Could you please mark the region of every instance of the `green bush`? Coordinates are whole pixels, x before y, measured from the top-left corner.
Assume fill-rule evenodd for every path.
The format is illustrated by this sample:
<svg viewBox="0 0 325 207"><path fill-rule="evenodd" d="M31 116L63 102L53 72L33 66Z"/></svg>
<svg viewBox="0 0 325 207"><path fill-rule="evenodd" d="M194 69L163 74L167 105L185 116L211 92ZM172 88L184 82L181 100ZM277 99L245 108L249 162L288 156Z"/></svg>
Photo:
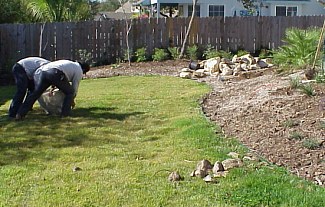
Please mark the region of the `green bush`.
<svg viewBox="0 0 325 207"><path fill-rule="evenodd" d="M248 51L244 50L238 50L236 54L237 54L238 57L248 54L250 54Z"/></svg>
<svg viewBox="0 0 325 207"><path fill-rule="evenodd" d="M145 62L147 59L147 52L145 47L141 47L143 48L138 48L135 53L136 61L137 62Z"/></svg>
<svg viewBox="0 0 325 207"><path fill-rule="evenodd" d="M168 59L169 58L168 53L164 50L166 49L162 49L156 48L154 50L154 54L152 56L153 61L163 61Z"/></svg>
<svg viewBox="0 0 325 207"><path fill-rule="evenodd" d="M218 55L219 55L217 50L211 45L210 44L206 46L206 48L203 53L203 57L204 59L208 59L216 57L218 57Z"/></svg>
<svg viewBox="0 0 325 207"><path fill-rule="evenodd" d="M189 59L190 58L192 60L197 60L198 58L198 46L196 45L191 45L193 46L188 46L186 50L186 53Z"/></svg>
<svg viewBox="0 0 325 207"><path fill-rule="evenodd" d="M180 54L179 47L168 47L168 50L172 59L174 60L178 59Z"/></svg>
<svg viewBox="0 0 325 207"><path fill-rule="evenodd" d="M320 33L320 29L311 28L304 30L295 28L291 28L286 30L285 37L282 42L286 43L278 49L274 51L274 62L280 66L289 66L288 68L304 69L311 65L312 65L314 58L317 46Z"/></svg>

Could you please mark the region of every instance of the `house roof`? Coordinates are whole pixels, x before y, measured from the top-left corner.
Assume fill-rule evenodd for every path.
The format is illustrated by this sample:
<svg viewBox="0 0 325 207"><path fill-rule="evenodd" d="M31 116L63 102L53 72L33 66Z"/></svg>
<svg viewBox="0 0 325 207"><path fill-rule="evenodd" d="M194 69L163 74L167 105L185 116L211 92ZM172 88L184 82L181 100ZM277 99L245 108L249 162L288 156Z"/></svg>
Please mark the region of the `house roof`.
<svg viewBox="0 0 325 207"><path fill-rule="evenodd" d="M128 19L132 17L132 13L125 13L125 14L122 12L99 12L99 13L95 15L94 20L98 21L102 20L117 19L124 19L126 15L126 19L127 17Z"/></svg>

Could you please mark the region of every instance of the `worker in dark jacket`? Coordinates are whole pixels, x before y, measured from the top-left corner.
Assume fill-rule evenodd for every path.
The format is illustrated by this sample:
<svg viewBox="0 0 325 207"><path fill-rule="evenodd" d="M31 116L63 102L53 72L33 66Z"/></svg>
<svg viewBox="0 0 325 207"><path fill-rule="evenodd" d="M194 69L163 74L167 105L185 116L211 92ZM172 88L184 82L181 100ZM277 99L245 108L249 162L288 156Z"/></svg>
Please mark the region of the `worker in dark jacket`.
<svg viewBox="0 0 325 207"><path fill-rule="evenodd" d="M8 114L10 118L15 118L18 110L23 102L27 92L31 93L34 89L34 82L33 77L36 70L37 69L41 66L51 62L47 60L39 57L28 57L23 59L22 59L15 63L12 69L17 89L9 108L9 114Z"/></svg>
<svg viewBox="0 0 325 207"><path fill-rule="evenodd" d="M67 60L58 60L45 65L37 70L34 75L35 85L35 89L32 93L28 95L25 101L19 110L16 116L16 120L20 120L25 117L25 116L32 107L35 102L50 85L55 86L65 94L65 97L62 105L61 116L64 117L70 115L72 105L77 94L80 82L84 74L89 71L90 67L87 63L81 63L73 61Z"/></svg>

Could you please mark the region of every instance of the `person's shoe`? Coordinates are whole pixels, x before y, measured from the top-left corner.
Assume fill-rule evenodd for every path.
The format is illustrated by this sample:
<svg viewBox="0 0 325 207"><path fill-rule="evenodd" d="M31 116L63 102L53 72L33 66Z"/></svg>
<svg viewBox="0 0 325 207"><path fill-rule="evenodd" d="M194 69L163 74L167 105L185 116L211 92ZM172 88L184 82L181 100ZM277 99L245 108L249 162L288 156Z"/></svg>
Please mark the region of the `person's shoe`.
<svg viewBox="0 0 325 207"><path fill-rule="evenodd" d="M19 114L17 114L15 118L15 121L22 121L23 120L23 116L22 116Z"/></svg>

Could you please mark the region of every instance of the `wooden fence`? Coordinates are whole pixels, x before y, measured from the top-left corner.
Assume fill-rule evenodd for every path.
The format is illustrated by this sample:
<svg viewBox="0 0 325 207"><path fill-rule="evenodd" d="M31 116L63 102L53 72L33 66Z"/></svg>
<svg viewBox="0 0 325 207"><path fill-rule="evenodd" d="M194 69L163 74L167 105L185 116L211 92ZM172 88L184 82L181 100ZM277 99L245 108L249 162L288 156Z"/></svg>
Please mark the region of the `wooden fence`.
<svg viewBox="0 0 325 207"><path fill-rule="evenodd" d="M40 55L50 60L63 59L70 59L79 60L86 55L81 55L80 50L91 55L92 60L100 64L108 64L114 62L125 54L126 48L126 28L124 20L110 20L105 21L66 22L40 24L42 23L30 24L4 24L0 25L0 72L7 71L12 67L12 64L23 57ZM286 28L293 27L304 29L314 26L321 27L325 16L276 17L271 17L261 16L259 17L229 17L195 18L188 43L188 45L196 44L203 47L209 45L213 46L217 49L228 51L234 51L242 49L253 53L261 49L275 49L282 45L282 41ZM136 19L132 20L132 25L129 36L130 49L134 52L137 48L146 47L150 56L155 48L181 47L187 28L189 18L163 18L159 19Z"/></svg>

